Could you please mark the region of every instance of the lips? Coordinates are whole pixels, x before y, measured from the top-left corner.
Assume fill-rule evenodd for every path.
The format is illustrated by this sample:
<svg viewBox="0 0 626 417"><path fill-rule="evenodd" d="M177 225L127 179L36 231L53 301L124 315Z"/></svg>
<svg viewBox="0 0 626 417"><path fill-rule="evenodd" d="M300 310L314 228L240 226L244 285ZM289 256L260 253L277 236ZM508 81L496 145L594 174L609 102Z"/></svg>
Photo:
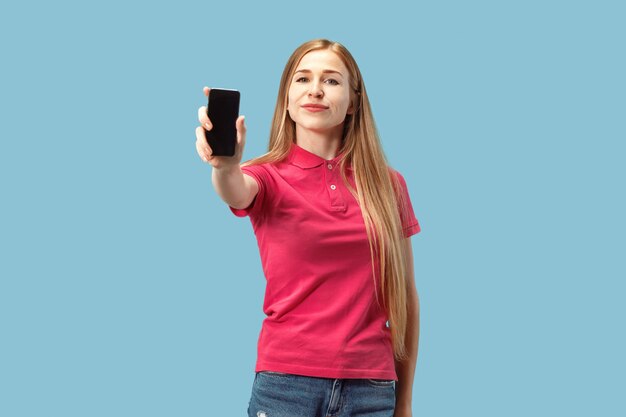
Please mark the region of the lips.
<svg viewBox="0 0 626 417"><path fill-rule="evenodd" d="M320 104L304 104L306 105L302 105L301 107L309 111L313 112L317 112L322 111L328 109L328 107Z"/></svg>

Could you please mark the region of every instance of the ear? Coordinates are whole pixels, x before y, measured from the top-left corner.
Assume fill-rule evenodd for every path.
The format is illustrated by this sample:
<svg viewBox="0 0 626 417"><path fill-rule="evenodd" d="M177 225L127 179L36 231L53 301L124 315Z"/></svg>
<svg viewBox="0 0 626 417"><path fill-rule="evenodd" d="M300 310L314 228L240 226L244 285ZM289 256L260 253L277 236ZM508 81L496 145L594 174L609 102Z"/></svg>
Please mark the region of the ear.
<svg viewBox="0 0 626 417"><path fill-rule="evenodd" d="M352 90L350 94L350 103L346 113L349 115L353 115L359 109L361 96L360 95L360 91L356 91Z"/></svg>

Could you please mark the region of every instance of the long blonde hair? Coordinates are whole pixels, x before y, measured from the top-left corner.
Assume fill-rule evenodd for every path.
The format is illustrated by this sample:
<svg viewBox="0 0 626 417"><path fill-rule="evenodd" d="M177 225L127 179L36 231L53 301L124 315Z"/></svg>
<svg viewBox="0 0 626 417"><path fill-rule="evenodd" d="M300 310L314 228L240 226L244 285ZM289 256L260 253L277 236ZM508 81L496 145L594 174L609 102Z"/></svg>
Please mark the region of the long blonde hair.
<svg viewBox="0 0 626 417"><path fill-rule="evenodd" d="M316 39L304 43L295 50L287 62L280 81L278 95L270 133L268 153L249 161L244 165L279 162L285 159L296 139L295 124L287 114L288 94L291 79L302 57L313 50L330 50L336 53L348 69L352 101L354 112L346 116L344 123L344 135L340 151L342 155L339 164L342 178L359 203L365 223L371 254L373 269L378 259L379 271L374 270L374 283L376 288L376 275L380 276L380 283L384 309L387 313L395 359L402 360L407 358L405 342L407 319L407 281L404 254L404 243L399 208L403 206L398 178L389 168L382 148L361 74L356 62L348 50L342 44L324 39ZM346 167L349 163L353 168L356 191L351 187L346 178ZM378 300L378 289L375 294Z"/></svg>

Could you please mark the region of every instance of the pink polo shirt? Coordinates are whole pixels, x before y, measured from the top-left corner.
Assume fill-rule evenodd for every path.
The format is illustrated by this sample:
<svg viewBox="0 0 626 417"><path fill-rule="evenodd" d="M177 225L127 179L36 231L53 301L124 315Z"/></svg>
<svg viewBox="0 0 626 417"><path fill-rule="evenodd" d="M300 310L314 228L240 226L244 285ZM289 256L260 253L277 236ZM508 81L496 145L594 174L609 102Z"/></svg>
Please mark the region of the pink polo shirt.
<svg viewBox="0 0 626 417"><path fill-rule="evenodd" d="M338 158L326 160L294 144L287 158L283 162L244 167L243 172L258 181L259 191L251 206L245 209L231 209L236 216L249 216L257 239L266 282L263 310L265 315L258 341L256 372L264 370L316 377L345 378L397 379L389 329L386 325L386 313L376 300L369 246L363 218L357 201L343 183L337 164ZM404 179L398 172L406 203L401 213L404 235L408 237L419 232L420 227L413 211ZM353 177L349 174L349 180L354 187Z"/></svg>

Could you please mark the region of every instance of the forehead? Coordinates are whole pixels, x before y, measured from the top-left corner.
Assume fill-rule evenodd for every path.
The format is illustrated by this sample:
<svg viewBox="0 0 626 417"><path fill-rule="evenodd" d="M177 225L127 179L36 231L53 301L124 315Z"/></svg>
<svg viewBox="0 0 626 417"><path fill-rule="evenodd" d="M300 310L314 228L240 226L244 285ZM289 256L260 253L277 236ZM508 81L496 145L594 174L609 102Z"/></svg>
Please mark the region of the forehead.
<svg viewBox="0 0 626 417"><path fill-rule="evenodd" d="M348 73L347 68L337 54L329 50L315 50L304 55L297 66L296 71L301 69L316 70L324 70L328 69L337 71L346 74Z"/></svg>

